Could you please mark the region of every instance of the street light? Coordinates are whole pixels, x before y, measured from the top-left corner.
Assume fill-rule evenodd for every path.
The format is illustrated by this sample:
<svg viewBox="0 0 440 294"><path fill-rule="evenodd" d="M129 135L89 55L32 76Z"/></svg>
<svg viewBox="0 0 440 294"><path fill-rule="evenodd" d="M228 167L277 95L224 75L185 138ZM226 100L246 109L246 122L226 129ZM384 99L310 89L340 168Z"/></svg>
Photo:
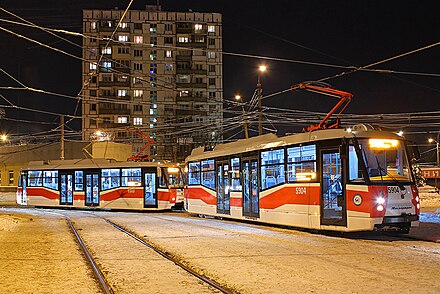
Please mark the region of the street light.
<svg viewBox="0 0 440 294"><path fill-rule="evenodd" d="M242 110L243 122L243 126L246 140L247 139L249 138L248 134L248 130L247 121L245 118L245 111L244 104L240 95L236 95L235 98L236 100L241 102Z"/></svg>
<svg viewBox="0 0 440 294"><path fill-rule="evenodd" d="M431 143L435 142L436 144L436 162L438 168L440 165L439 149L439 142L436 140L432 138L430 138L429 137L428 142Z"/></svg>
<svg viewBox="0 0 440 294"><path fill-rule="evenodd" d="M2 142L6 142L8 138L6 134L2 134L0 137Z"/></svg>
<svg viewBox="0 0 440 294"><path fill-rule="evenodd" d="M259 66L258 75L257 89L258 103L258 112L259 116L258 119L258 123L259 135L262 135L262 104L261 99L262 101L261 91L261 74L266 71L267 67L265 65L261 65Z"/></svg>

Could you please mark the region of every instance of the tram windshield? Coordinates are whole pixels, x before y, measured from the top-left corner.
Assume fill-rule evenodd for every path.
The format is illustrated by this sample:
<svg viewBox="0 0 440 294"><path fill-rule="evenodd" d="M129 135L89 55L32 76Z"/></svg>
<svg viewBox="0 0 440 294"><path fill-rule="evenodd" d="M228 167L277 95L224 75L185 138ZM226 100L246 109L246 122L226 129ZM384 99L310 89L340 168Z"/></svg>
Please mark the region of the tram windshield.
<svg viewBox="0 0 440 294"><path fill-rule="evenodd" d="M372 182L393 182L397 184L400 182L412 182L412 177L409 163L405 147L402 141L393 139L377 139L371 138L369 139L365 139L359 140L360 147L362 152L369 177Z"/></svg>
<svg viewBox="0 0 440 294"><path fill-rule="evenodd" d="M181 169L177 167L168 167L166 170L167 176L168 174L168 179L169 187L172 188L183 188L184 184L183 179L184 179L183 174Z"/></svg>

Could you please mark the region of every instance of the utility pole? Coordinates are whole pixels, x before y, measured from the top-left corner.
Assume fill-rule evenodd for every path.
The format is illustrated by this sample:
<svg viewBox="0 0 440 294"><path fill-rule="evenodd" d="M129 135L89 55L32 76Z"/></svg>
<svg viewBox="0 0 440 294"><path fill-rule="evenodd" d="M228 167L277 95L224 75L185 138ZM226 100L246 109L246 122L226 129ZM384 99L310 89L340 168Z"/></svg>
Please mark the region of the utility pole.
<svg viewBox="0 0 440 294"><path fill-rule="evenodd" d="M249 138L248 129L248 123L246 117L245 109L244 107L244 103L240 95L236 95L235 98L235 99L241 103L242 110L243 124L244 131L245 135L246 140L247 139Z"/></svg>
<svg viewBox="0 0 440 294"><path fill-rule="evenodd" d="M60 148L60 159L63 160L65 159L65 140L64 135L65 137L64 130L64 115L61 115L60 117L61 131Z"/></svg>
<svg viewBox="0 0 440 294"><path fill-rule="evenodd" d="M259 66L257 81L257 87L258 107L258 125L259 135L262 135L262 100L261 102L262 98L261 77L261 73L262 73L266 70L266 66L262 65Z"/></svg>

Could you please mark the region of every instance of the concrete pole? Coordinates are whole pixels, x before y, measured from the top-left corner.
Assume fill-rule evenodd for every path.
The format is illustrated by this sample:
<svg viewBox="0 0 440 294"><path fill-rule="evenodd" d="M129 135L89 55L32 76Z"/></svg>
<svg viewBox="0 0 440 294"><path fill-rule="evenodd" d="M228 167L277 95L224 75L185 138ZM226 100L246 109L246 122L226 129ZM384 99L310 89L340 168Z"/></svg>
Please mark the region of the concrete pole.
<svg viewBox="0 0 440 294"><path fill-rule="evenodd" d="M61 115L60 117L61 131L60 148L60 159L63 160L65 159L65 140L64 135L65 137L64 130L64 115Z"/></svg>

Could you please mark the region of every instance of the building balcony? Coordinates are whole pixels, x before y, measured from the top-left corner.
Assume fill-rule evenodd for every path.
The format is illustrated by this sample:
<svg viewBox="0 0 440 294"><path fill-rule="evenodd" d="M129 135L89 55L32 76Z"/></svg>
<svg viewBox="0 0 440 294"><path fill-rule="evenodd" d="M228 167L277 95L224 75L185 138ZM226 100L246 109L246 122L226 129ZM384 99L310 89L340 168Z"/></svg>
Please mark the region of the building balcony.
<svg viewBox="0 0 440 294"><path fill-rule="evenodd" d="M207 70L199 69L182 69L176 68L176 74L194 74L203 75L207 75Z"/></svg>
<svg viewBox="0 0 440 294"><path fill-rule="evenodd" d="M190 51L187 51L191 54L185 55L176 55L176 61L190 61L192 60L192 56Z"/></svg>
<svg viewBox="0 0 440 294"><path fill-rule="evenodd" d="M180 83L176 82L176 87L178 88L182 88L186 89L191 88L200 88L205 89L207 88L207 84L205 83Z"/></svg>
<svg viewBox="0 0 440 294"><path fill-rule="evenodd" d="M130 87L131 84L129 80L124 82L112 81L99 81L99 86L102 87Z"/></svg>
<svg viewBox="0 0 440 294"><path fill-rule="evenodd" d="M178 101L176 102L206 102L208 101L207 97L191 96L177 96L176 100Z"/></svg>
<svg viewBox="0 0 440 294"><path fill-rule="evenodd" d="M188 109L177 109L176 112L176 116L185 116L196 115L207 116L207 112L206 110Z"/></svg>
<svg viewBox="0 0 440 294"><path fill-rule="evenodd" d="M101 115L109 114L126 115L130 115L130 109L115 109L103 108L99 108L98 114L99 113ZM120 125L124 125L122 124L117 124Z"/></svg>

